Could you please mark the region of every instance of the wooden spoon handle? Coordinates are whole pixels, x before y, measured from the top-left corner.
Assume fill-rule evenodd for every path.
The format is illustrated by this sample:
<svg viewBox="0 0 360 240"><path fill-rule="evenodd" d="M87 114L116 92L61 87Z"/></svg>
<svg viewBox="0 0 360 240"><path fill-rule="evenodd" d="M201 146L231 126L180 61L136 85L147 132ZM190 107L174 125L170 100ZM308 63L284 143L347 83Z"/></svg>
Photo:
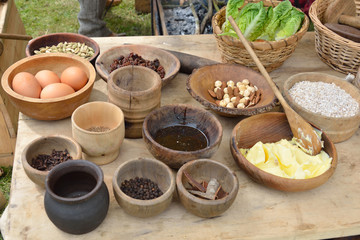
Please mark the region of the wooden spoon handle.
<svg viewBox="0 0 360 240"><path fill-rule="evenodd" d="M275 95L285 109L288 105L286 101L273 81L267 71L264 67L260 61L252 48L249 44L248 42L241 32L234 20L230 15L229 17L229 21L242 42L244 46L254 61L257 66L259 70L265 78L271 87ZM286 105L285 107L283 106Z"/></svg>
<svg viewBox="0 0 360 240"><path fill-rule="evenodd" d="M32 37L28 35L16 34L4 33L0 33L0 38L5 39L21 40L31 40L32 38Z"/></svg>

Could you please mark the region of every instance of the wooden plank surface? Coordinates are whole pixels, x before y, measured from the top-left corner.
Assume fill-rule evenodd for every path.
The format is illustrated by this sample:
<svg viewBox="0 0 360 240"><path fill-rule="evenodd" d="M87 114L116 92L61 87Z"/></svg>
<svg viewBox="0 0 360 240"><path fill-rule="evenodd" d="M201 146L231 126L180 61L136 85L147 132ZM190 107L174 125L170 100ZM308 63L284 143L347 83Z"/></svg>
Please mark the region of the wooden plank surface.
<svg viewBox="0 0 360 240"><path fill-rule="evenodd" d="M345 142L336 144L339 157L338 166L333 176L321 187L306 192L294 193L282 192L267 188L252 181L235 163L229 149L230 134L232 129L241 118L228 118L217 116L223 125L224 130L223 139L220 148L212 158L227 165L234 170L239 180L239 193L233 205L221 216L210 219L203 219L188 213L176 198L165 212L155 217L144 219L129 216L119 207L113 195L111 182L114 171L122 162L139 157L152 157L146 148L142 139L125 139L121 147L119 157L112 163L101 166L105 174L105 181L110 193L110 208L104 222L94 231L84 235L76 236L64 233L55 227L46 216L43 204L44 189L39 188L28 179L21 165L20 155L25 146L36 137L57 133L71 136L71 124L69 119L51 122L33 120L21 114L19 124L18 141L17 141L9 206L1 219L1 232L6 239L50 239L88 239L284 239L322 239L360 234L360 166L359 162L360 150L358 146L360 139L359 129L354 136ZM96 38L102 51L123 43L146 44L201 56L216 60L220 60L220 54L217 49L215 39L211 34L202 36L164 36L105 38ZM280 87L287 77L303 71L314 71L330 73L341 77L345 75L335 72L319 60L315 53L314 33L307 33L291 58L279 69L270 74ZM189 96L185 86L187 75L180 74L162 89L162 105L173 103L185 103L203 107ZM90 101L98 100L107 101L105 81L97 80Z"/></svg>
<svg viewBox="0 0 360 240"><path fill-rule="evenodd" d="M0 33L6 33L19 34L26 35L25 29L22 22L19 14L16 7L14 0L9 0L4 4L0 4ZM4 47L4 51L0 56L0 77L8 67L17 61L25 57L25 48L27 44L26 40L1 39ZM0 88L0 94L2 98L12 125L12 128L17 132L17 125L19 112L10 102L8 98L2 88Z"/></svg>

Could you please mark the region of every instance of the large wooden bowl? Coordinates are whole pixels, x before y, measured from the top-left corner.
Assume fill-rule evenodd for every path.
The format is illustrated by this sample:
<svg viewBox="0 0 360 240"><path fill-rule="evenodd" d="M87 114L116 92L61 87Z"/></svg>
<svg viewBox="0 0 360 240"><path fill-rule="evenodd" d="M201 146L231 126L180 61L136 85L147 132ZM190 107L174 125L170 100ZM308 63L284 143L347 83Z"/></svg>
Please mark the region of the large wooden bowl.
<svg viewBox="0 0 360 240"><path fill-rule="evenodd" d="M331 167L325 172L317 177L306 179L292 179L280 177L266 172L260 169L247 160L240 152L238 148L250 148L258 142L269 143L276 142L282 139L286 139L290 140L293 136L285 114L278 112L272 112L249 117L240 121L234 128L232 132L230 143L231 152L235 161L253 180L268 187L283 191L295 192L298 191L303 191L315 188L326 182L333 174L337 165L337 152L335 146L327 135L323 132L322 139L324 142L324 150L332 159Z"/></svg>
<svg viewBox="0 0 360 240"><path fill-rule="evenodd" d="M53 149L57 151L64 151L66 148L73 160L81 159L82 153L81 146L73 139L69 137L61 135L50 135L52 136L40 137L29 143L24 149L21 156L21 159L24 170L28 177L36 184L42 187L45 187L45 179L49 172L48 170L44 171L39 170L31 166L33 160L40 154L45 154L50 155Z"/></svg>
<svg viewBox="0 0 360 240"><path fill-rule="evenodd" d="M30 56L35 55L34 51L39 49L43 47L57 45L61 42L73 42L84 43L88 46L94 49L94 54L89 60L94 66L95 62L95 61L98 56L100 52L100 48L98 44L92 39L84 35L73 33L54 33L52 34L48 34L41 36L38 37L34 39L30 40L26 47L25 54L26 52L26 56Z"/></svg>
<svg viewBox="0 0 360 240"><path fill-rule="evenodd" d="M351 117L340 117L342 118L329 117L316 113L310 111L304 108L300 105L294 101L294 99L290 96L289 91L295 83L303 81L319 82L320 81L326 83L334 83L339 87L344 90L356 100L360 105L360 92L358 88L351 84L337 77L323 73L309 72L296 74L287 79L284 84L284 94L285 98L291 107L300 115L307 121L312 123L317 126L328 135L329 138L335 143L344 141L348 139L358 130L360 123L360 111L355 115Z"/></svg>
<svg viewBox="0 0 360 240"><path fill-rule="evenodd" d="M172 168L179 169L182 165L191 160L202 158L210 158L218 149L222 139L223 131L222 126L218 119L211 113L203 109L183 104L174 104L172 105L166 105L149 113L145 119L143 125L143 138L147 148L155 158L163 162ZM208 141L208 146L202 149L191 151L180 151L171 149L163 146L154 140L156 133L161 129L174 125L189 126L197 129L204 133Z"/></svg>
<svg viewBox="0 0 360 240"><path fill-rule="evenodd" d="M146 158L139 158L137 159L129 160L120 165L116 170L113 177L113 189L115 198L119 205L123 208L125 212L131 215L144 218L154 216L159 214L168 208L172 201L173 195L175 191L175 177L170 168L158 160ZM121 183L125 180L129 180L136 177L142 178L147 178L156 183L163 193L164 194L152 200L141 200L133 198L127 195L120 189Z"/></svg>
<svg viewBox="0 0 360 240"><path fill-rule="evenodd" d="M96 61L95 66L98 73L103 80L107 81L110 74L111 69L110 65L112 64L114 60L119 58L122 55L126 57L132 52L137 54L147 60L154 61L152 60L158 59L160 63L165 69L165 76L162 80L162 86L166 85L168 82L176 76L180 69L180 62L177 57L172 54L168 52L155 47L144 45L122 45L120 46L114 47L100 54Z"/></svg>
<svg viewBox="0 0 360 240"><path fill-rule="evenodd" d="M56 120L63 119L70 116L77 107L88 101L96 77L96 73L94 68L89 61L77 56L63 53L51 53L47 54L37 55L22 59L10 66L4 73L1 79L1 85L11 101L19 111L32 118L40 120ZM63 97L48 99L42 99L26 97L14 92L12 88L12 82L15 75L20 72L28 72L34 75L39 71L45 69L54 71L59 77L63 70L71 66L77 66L84 70L88 77L88 81L84 87L72 94Z"/></svg>
<svg viewBox="0 0 360 240"><path fill-rule="evenodd" d="M183 206L190 212L200 217L207 218L218 216L224 213L233 203L237 195L239 187L238 180L235 174L225 165L214 160L208 159L198 159L187 163L182 166L177 173L176 180L177 189L179 198ZM203 199L192 194L186 190L192 186L190 186L187 179L184 174L184 172L188 173L193 179L199 182L204 181L209 182L211 178L215 178L219 183L223 189L223 190L229 194L223 198L215 200L211 200Z"/></svg>
<svg viewBox="0 0 360 240"><path fill-rule="evenodd" d="M186 85L188 91L192 97L206 107L223 116L230 116L253 115L271 110L275 105L275 96L270 86L261 74L245 66L234 64L216 64L213 65L202 67L193 71L193 73L188 77ZM259 102L254 106L242 109L221 107L215 103L215 99L210 96L207 89L213 89L215 80L226 81L233 80L235 83L240 82L246 78L253 84L262 90L262 96Z"/></svg>

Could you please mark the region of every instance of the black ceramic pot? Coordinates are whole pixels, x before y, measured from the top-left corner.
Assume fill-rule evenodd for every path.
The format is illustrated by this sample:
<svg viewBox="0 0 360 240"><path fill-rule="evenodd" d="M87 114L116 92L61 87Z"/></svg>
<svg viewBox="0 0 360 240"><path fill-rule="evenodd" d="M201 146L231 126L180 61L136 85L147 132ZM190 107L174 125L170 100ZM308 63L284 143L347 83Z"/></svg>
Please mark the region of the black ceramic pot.
<svg viewBox="0 0 360 240"><path fill-rule="evenodd" d="M109 206L109 192L103 180L103 173L100 167L93 163L85 160L73 160L59 164L51 170L47 176L45 181L46 191L44 200L45 210L49 218L57 227L65 232L73 234L83 234L91 231L100 225L106 216Z"/></svg>

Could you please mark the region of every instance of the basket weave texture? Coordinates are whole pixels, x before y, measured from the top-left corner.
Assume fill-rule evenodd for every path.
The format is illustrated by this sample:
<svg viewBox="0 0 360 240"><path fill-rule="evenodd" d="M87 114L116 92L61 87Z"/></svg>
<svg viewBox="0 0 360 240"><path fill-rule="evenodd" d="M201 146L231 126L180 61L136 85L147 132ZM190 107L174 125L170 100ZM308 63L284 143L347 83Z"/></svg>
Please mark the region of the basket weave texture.
<svg viewBox="0 0 360 240"><path fill-rule="evenodd" d="M309 19L305 14L305 18L301 27L297 33L285 39L277 41L257 41L249 42L257 56L268 72L270 72L280 67L287 58L289 58L294 51L298 42L307 31L309 24ZM222 32L221 28L226 19L226 6L225 6L213 16L212 21L213 32L216 38L218 47L221 53L222 61L226 63L234 63L244 65L252 68L258 71L256 65L240 40L229 36L219 36ZM281 1L267 0L263 0L265 6L267 7L271 6L276 7ZM262 0L246 0L244 5L252 2L256 3Z"/></svg>
<svg viewBox="0 0 360 240"><path fill-rule="evenodd" d="M321 60L335 70L339 72L347 74L349 73L356 74L360 65L360 44L353 41L340 36L327 28L323 25L324 17L325 12L327 8L333 0L316 0L311 6L309 11L309 15L314 24L315 34L315 43L316 51ZM355 0L356 10L356 15L359 16L360 14L360 0Z"/></svg>

